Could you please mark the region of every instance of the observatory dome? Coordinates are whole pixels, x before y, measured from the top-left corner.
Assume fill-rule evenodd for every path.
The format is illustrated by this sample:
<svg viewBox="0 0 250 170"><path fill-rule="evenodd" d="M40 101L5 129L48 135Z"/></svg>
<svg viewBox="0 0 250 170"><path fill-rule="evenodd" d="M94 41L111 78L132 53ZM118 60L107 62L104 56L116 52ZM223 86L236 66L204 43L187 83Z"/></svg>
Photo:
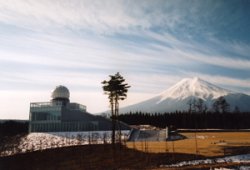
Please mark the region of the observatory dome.
<svg viewBox="0 0 250 170"><path fill-rule="evenodd" d="M52 95L51 94L52 99L69 99L70 95L70 93L67 87L60 85L58 86L53 90Z"/></svg>

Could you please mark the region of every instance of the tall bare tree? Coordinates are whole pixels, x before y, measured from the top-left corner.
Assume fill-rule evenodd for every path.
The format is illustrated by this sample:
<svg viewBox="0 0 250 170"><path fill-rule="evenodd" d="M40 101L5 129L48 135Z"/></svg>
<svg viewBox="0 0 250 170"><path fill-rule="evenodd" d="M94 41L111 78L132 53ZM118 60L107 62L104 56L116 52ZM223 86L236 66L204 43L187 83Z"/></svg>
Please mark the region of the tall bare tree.
<svg viewBox="0 0 250 170"><path fill-rule="evenodd" d="M213 104L213 107L215 112L225 113L230 111L230 106L229 104L223 96L219 97Z"/></svg>
<svg viewBox="0 0 250 170"><path fill-rule="evenodd" d="M192 98L188 100L187 104L189 105L188 112L191 113L202 113L207 111L207 107L203 99L199 98Z"/></svg>
<svg viewBox="0 0 250 170"><path fill-rule="evenodd" d="M109 80L105 80L102 82L103 86L104 94L108 95L110 105L111 109L112 128L112 142L113 146L115 142L115 134L117 122L117 120L119 113L119 101L122 100L126 99L128 90L130 87L126 82L125 84L125 79L121 76L119 72L118 72L114 75L109 75L110 79ZM119 126L119 135L121 135L121 133L120 128L121 130L120 123Z"/></svg>

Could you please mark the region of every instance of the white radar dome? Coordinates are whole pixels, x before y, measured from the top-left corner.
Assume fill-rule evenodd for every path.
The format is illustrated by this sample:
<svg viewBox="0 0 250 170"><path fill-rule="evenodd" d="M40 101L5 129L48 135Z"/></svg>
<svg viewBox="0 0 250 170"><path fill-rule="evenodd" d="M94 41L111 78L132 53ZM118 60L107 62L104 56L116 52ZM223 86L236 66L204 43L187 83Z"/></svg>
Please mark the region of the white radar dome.
<svg viewBox="0 0 250 170"><path fill-rule="evenodd" d="M65 99L69 99L70 95L70 93L67 87L61 85L57 86L53 91L51 96L53 98L51 99L56 99L60 98Z"/></svg>

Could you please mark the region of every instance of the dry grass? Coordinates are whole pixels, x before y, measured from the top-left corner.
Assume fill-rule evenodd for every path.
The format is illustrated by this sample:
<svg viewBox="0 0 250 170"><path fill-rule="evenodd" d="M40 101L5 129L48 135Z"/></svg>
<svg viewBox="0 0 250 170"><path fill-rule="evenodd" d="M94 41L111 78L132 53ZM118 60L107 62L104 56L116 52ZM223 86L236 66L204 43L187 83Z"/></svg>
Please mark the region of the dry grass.
<svg viewBox="0 0 250 170"><path fill-rule="evenodd" d="M11 156L0 157L0 169L22 170L39 169L44 169L77 170L101 170L105 169L109 170L113 169L134 170L150 169L159 167L159 165L163 165L176 163L178 161L185 161L193 159L197 156L193 155L187 154L174 154L174 158L172 153L149 153L141 152L136 150L130 149L120 145L117 145L114 151L112 145L100 145L91 145L73 146L58 148L49 149L41 151L37 151L13 155ZM198 157L201 159L204 157Z"/></svg>
<svg viewBox="0 0 250 170"><path fill-rule="evenodd" d="M171 142L170 141L166 142L128 142L127 145L129 148L133 148L141 151L153 153L174 152L178 153L197 154L205 156L221 156L230 154L234 154L244 151L249 152L250 144L250 132L199 132L195 133L180 133L188 138L187 139ZM197 151L196 149L196 145L195 134L197 138ZM248 148L248 150L244 149Z"/></svg>

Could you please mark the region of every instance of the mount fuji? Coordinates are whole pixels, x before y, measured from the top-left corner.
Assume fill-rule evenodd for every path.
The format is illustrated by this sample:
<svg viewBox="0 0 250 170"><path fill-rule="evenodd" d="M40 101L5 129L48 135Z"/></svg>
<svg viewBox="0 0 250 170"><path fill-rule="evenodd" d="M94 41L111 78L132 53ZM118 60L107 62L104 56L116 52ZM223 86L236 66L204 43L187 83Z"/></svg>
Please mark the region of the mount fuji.
<svg viewBox="0 0 250 170"><path fill-rule="evenodd" d="M187 103L192 99L202 99L208 108L208 110L212 110L212 105L217 98L223 96L230 105L231 112L237 106L241 112L250 112L250 96L245 94L239 93L234 92L217 86L201 79L197 77L193 78L186 78L177 83L168 89L159 94L152 98L142 102L122 108L120 109L120 113L124 113L140 111L150 113L159 113L181 111L187 111L189 107Z"/></svg>

